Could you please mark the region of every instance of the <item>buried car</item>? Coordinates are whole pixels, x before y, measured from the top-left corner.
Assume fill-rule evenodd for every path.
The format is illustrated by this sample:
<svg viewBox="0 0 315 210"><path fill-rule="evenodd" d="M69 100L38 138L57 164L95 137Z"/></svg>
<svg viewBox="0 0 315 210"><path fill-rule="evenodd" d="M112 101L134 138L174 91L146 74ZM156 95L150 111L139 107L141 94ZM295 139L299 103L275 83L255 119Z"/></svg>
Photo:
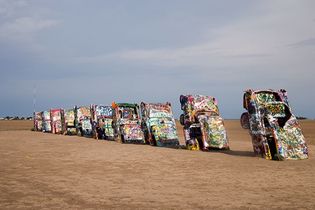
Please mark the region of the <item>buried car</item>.
<svg viewBox="0 0 315 210"><path fill-rule="evenodd" d="M93 129L94 129L95 138L98 139L114 140L114 130L112 125L113 123L114 110L113 109L111 106L97 105L93 105L93 122L95 125Z"/></svg>
<svg viewBox="0 0 315 210"><path fill-rule="evenodd" d="M112 106L115 111L113 112L115 113L113 119L114 134L116 139L120 139L121 143L139 143L143 144L145 143L144 134L141 128L141 122L140 117L139 108L138 104L124 103L117 103L117 104L113 101Z"/></svg>
<svg viewBox="0 0 315 210"><path fill-rule="evenodd" d="M187 149L193 150L224 149L229 149L229 145L227 137L226 131L223 120L220 116L218 107L217 102L215 98L210 96L196 95L181 95L180 98L181 108L184 113L180 117L180 122L184 127L184 135Z"/></svg>
<svg viewBox="0 0 315 210"><path fill-rule="evenodd" d="M57 134L62 134L64 130L64 113L63 109L51 109L50 111L51 117L51 121L52 133Z"/></svg>
<svg viewBox="0 0 315 210"><path fill-rule="evenodd" d="M51 120L50 111L43 111L42 114L42 131L45 132L50 132L52 131L51 124Z"/></svg>
<svg viewBox="0 0 315 210"><path fill-rule="evenodd" d="M175 147L179 146L179 142L176 128L176 124L173 115L171 105L169 102L164 104L160 103L146 103L142 102L140 106L141 110L142 118L142 126L144 133L146 142L150 143L151 145L158 146Z"/></svg>
<svg viewBox="0 0 315 210"><path fill-rule="evenodd" d="M76 123L76 109L74 108L70 109L68 109L64 111L64 134L71 135L75 135L77 134Z"/></svg>
<svg viewBox="0 0 315 210"><path fill-rule="evenodd" d="M34 121L34 130L37 131L42 131L42 119L43 121L42 116L42 112L34 112L34 119L33 117Z"/></svg>
<svg viewBox="0 0 315 210"><path fill-rule="evenodd" d="M76 108L77 120L77 126L76 124L77 130L77 135L79 135L87 137L92 137L93 133L92 124L92 110L90 106L82 106Z"/></svg>
<svg viewBox="0 0 315 210"><path fill-rule="evenodd" d="M246 129L248 129L252 139L253 148L256 155L260 155L266 159L280 160L291 159L308 159L308 149L301 129L296 118L293 114L289 105L286 91L282 89L278 91L270 90L252 90L250 89L245 91L243 98L243 106L247 111L241 115L241 126Z"/></svg>

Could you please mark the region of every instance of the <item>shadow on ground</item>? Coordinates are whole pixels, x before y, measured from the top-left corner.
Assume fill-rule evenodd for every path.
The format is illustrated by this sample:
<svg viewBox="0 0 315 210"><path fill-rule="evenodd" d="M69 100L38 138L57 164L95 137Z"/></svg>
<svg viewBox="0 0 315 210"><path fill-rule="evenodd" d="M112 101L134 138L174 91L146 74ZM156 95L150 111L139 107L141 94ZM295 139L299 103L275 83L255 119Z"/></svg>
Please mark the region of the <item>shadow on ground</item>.
<svg viewBox="0 0 315 210"><path fill-rule="evenodd" d="M251 157L255 157L255 155L253 151L245 151L229 150L225 150L221 151L216 151L219 152L230 155L235 156Z"/></svg>

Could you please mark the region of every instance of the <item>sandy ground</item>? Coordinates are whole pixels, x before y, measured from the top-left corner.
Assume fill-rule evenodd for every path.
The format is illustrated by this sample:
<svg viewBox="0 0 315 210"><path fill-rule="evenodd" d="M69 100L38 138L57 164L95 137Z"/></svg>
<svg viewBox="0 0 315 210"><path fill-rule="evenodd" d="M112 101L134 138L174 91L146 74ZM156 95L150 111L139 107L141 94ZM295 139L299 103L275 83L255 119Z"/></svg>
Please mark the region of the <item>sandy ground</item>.
<svg viewBox="0 0 315 210"><path fill-rule="evenodd" d="M18 130L31 130L33 127L33 121L25 120L9 120L11 121L4 120L0 120L0 131Z"/></svg>
<svg viewBox="0 0 315 210"><path fill-rule="evenodd" d="M237 120L230 120L225 122L230 140L231 151L215 151L211 152L191 151L180 149L159 148L146 145L129 145L106 141L101 141L73 136L64 136L29 131L33 122L20 122L24 130L13 131L12 121L0 121L0 209L81 209L96 208L101 209L195 209L202 208L247 209L276 208L291 209L302 208L315 209L315 160L314 156L315 130L315 121L301 121L303 130L309 144L310 159L301 161L270 161L253 156L251 142L247 130L241 129ZM180 132L181 143L183 143L182 132Z"/></svg>

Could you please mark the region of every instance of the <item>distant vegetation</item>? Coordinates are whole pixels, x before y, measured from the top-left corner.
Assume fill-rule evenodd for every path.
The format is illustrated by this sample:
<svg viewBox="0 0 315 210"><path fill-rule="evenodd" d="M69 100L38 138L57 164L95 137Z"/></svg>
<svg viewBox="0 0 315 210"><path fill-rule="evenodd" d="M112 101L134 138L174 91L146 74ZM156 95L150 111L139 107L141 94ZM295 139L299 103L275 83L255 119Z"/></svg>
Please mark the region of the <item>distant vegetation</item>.
<svg viewBox="0 0 315 210"><path fill-rule="evenodd" d="M15 117L9 116L5 116L7 117L0 117L0 120L31 120L34 118L30 117L25 117L13 116Z"/></svg>
<svg viewBox="0 0 315 210"><path fill-rule="evenodd" d="M308 119L308 118L301 116L297 116L296 118L300 120L304 120Z"/></svg>

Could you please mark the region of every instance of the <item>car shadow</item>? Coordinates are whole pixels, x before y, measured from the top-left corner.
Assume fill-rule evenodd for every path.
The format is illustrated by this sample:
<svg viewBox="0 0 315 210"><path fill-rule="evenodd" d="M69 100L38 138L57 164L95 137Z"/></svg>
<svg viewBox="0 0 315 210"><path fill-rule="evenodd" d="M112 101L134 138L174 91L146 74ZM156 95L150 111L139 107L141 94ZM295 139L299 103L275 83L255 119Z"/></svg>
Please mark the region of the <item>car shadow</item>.
<svg viewBox="0 0 315 210"><path fill-rule="evenodd" d="M233 156L252 157L254 157L256 156L254 152L252 151L243 151L233 150L219 149L211 148L213 149L203 151L203 152L218 153L222 153ZM187 150L186 146L185 145L181 145L175 148L169 147L167 148L174 149L180 149Z"/></svg>
<svg viewBox="0 0 315 210"><path fill-rule="evenodd" d="M250 157L255 157L255 153L252 151L245 151L229 150L225 150L221 151L216 151L219 152L229 155L235 156Z"/></svg>

